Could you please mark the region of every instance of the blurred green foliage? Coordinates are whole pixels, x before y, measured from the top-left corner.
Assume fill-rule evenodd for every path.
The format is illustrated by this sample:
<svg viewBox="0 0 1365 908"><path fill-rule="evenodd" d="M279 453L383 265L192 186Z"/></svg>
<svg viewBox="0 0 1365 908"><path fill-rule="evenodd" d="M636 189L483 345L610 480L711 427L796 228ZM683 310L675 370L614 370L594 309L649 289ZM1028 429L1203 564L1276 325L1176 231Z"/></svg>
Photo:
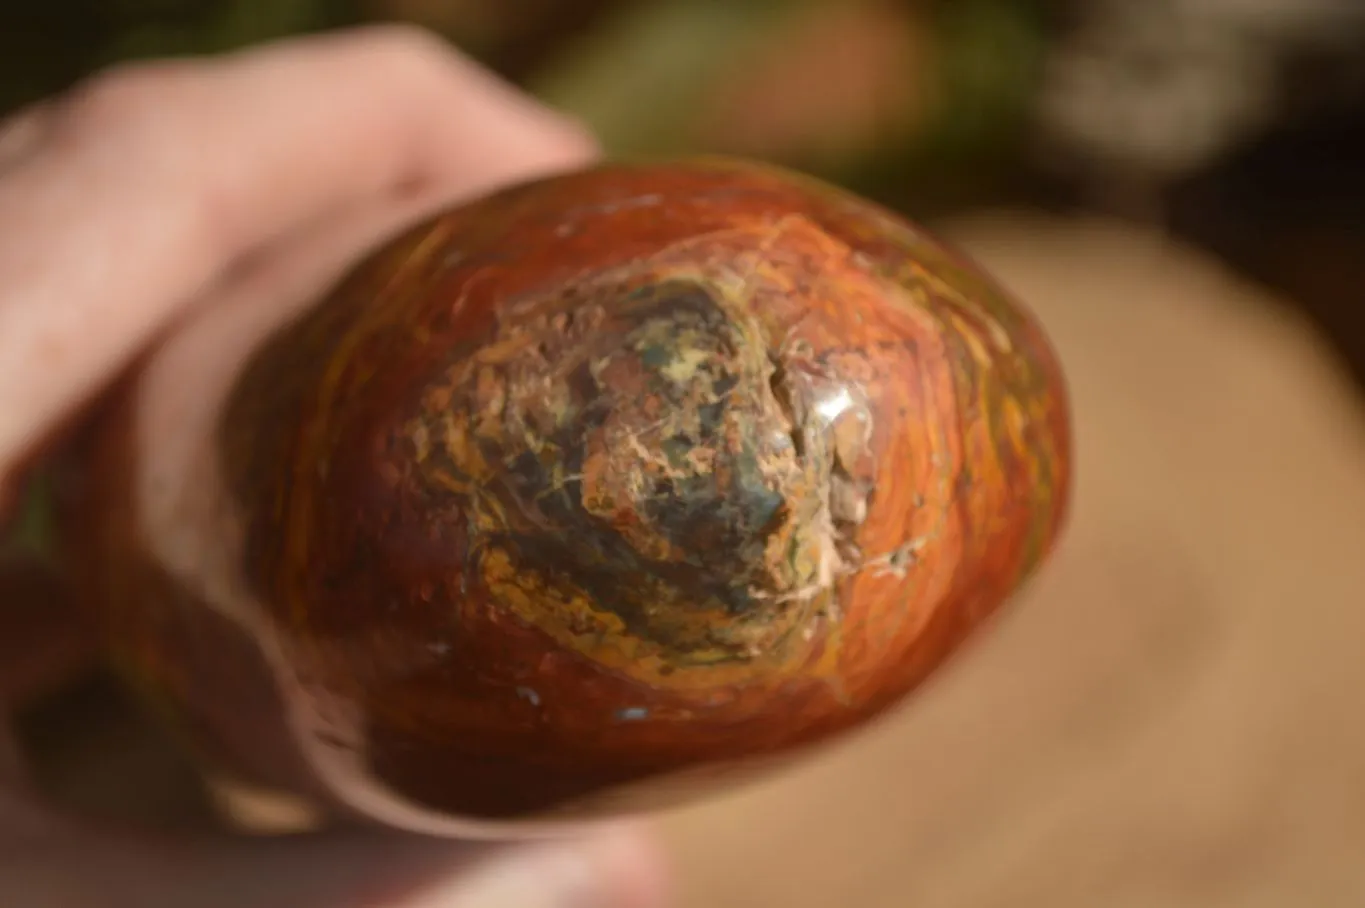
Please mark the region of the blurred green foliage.
<svg viewBox="0 0 1365 908"><path fill-rule="evenodd" d="M928 33L935 90L927 117L912 130L884 128L833 156L776 147L764 154L843 182L894 205L926 214L994 198L1018 178L1018 145L1047 44L1049 0L539 0L135 0L51 0L46 5L20 4L0 9L0 111L55 92L89 72L117 61L160 56L214 53L276 38L382 19L407 19L433 26L495 68L508 71L533 92L583 118L616 154L664 154L716 150L717 137L697 130L696 118L730 90L742 90L753 60L772 53L799 19L863 5L897 13L904 26ZM915 82L923 78L907 60L903 71L885 75L908 85L907 98L922 104ZM816 54L809 67L829 66Z"/></svg>
<svg viewBox="0 0 1365 908"><path fill-rule="evenodd" d="M120 60L168 55L214 53L263 41L335 26L356 18L353 4L339 0L237 0L215 3L198 0L110 0L109 5L115 9L120 27L111 33L103 55L105 60Z"/></svg>

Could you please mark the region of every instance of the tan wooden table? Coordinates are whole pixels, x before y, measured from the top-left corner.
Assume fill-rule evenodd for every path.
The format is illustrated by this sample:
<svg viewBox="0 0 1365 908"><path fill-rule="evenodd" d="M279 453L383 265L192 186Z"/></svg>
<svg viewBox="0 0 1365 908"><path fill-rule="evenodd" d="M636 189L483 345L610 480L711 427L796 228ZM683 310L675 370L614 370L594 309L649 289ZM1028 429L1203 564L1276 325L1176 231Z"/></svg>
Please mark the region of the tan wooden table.
<svg viewBox="0 0 1365 908"><path fill-rule="evenodd" d="M1131 908L1342 908L1365 905L1365 423L1336 368L1293 317L1210 262L1119 226L1001 218L958 226L952 234L1035 307L1049 327L1070 370L1078 427L1079 486L1066 550L1007 617L910 706L859 739L771 782L666 818L666 831L682 868L687 908Z"/></svg>

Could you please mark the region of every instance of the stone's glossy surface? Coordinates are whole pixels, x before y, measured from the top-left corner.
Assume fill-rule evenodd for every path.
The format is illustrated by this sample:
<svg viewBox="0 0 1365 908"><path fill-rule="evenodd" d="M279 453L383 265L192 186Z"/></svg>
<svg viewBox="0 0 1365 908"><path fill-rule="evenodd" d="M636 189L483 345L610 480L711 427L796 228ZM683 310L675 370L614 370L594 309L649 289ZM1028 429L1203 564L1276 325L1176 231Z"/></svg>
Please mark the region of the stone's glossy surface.
<svg viewBox="0 0 1365 908"><path fill-rule="evenodd" d="M792 174L728 161L609 166L505 191L411 230L369 259L320 305L270 340L235 383L216 435L223 482L241 519L240 545L231 543L257 614L233 625L116 533L98 542L122 598L109 609L115 640L135 674L174 711L192 736L239 773L327 798L385 822L437 829L443 816L489 820L601 812L647 803L651 780L766 761L865 721L912 690L1027 577L1053 547L1068 499L1070 441L1063 377L1038 326L983 274L912 227L861 200Z"/></svg>

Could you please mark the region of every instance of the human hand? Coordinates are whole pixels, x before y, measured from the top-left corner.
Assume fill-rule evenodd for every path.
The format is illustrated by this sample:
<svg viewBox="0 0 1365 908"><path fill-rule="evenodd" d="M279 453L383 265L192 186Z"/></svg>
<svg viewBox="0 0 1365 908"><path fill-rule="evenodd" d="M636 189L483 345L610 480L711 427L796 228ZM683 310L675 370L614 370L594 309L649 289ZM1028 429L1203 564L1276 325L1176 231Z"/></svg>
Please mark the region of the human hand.
<svg viewBox="0 0 1365 908"><path fill-rule="evenodd" d="M0 490L10 485L21 462L145 348L187 314L250 300L287 309L314 294L369 245L428 212L504 183L581 164L595 153L585 134L420 33L392 27L295 40L213 60L142 64L97 76L68 95L23 112L0 128ZM140 832L95 828L42 807L16 783L0 789L0 904L39 908L356 908L364 906L651 906L660 903L658 860L647 837L632 827L604 829L568 841L499 848L354 832L256 840L215 837L170 841ZM5 612L0 608L0 666L7 657Z"/></svg>

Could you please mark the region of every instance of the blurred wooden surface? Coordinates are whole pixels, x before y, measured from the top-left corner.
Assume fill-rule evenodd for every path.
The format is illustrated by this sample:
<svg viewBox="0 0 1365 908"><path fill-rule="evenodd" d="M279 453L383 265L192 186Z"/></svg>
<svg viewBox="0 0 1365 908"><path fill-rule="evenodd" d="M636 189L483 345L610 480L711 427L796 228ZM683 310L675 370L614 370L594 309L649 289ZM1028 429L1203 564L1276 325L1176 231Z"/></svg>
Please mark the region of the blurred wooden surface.
<svg viewBox="0 0 1365 908"><path fill-rule="evenodd" d="M1113 226L1002 219L959 225L955 237L1041 313L1070 369L1078 426L1078 498L1066 550L1010 614L910 706L864 736L777 780L666 818L667 836L683 870L685 908L857 906L861 908L1260 908L1343 908L1365 904L1365 424L1337 371L1292 316L1211 264L1153 238Z"/></svg>

